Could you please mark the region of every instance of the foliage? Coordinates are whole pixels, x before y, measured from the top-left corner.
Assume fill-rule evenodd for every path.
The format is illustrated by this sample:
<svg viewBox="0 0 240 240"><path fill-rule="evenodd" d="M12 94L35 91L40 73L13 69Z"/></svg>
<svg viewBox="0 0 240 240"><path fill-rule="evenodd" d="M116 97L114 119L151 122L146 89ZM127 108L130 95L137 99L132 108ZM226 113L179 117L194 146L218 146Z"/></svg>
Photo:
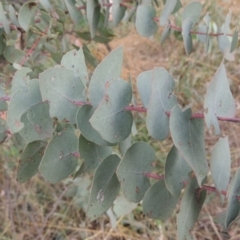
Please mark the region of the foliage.
<svg viewBox="0 0 240 240"><path fill-rule="evenodd" d="M230 36L230 26L231 13L228 14L224 23L216 32L211 32L211 19L209 13L203 17L203 22L197 26L197 31L193 31L202 16L202 6L200 2L191 2L182 9L181 1L167 0L158 19L157 1L144 0L140 1L120 1L116 0L112 3L94 0L82 1L63 0L52 1L27 2L22 5L18 4L0 3L0 52L9 63L16 69L10 88L1 85L0 94L0 111L7 110L7 122L1 119L0 132L0 141L4 142L9 134L16 141L21 152L17 177L18 182L27 182L38 170L49 183L56 183L72 175L76 178L83 174L94 171L94 175L87 215L92 221L110 208L122 189L124 195L127 200L136 203L142 201L144 214L151 218L165 220L170 217L181 197L180 211L177 215L178 239L189 239L191 230L197 220L208 191L212 190L219 193L223 202L227 199L227 209L224 215L224 227L226 230L238 216L240 208L239 199L239 168L230 182L231 160L228 138L220 138L213 149L209 168L204 139L204 118L208 129L214 128L216 136L221 133L219 121L240 122L235 116L236 108L225 69L225 60L234 60L234 50L237 46L238 30ZM119 47L111 52L95 69L90 78L88 73L87 64L96 64L86 45L74 50L67 42L65 21L69 21L68 13L73 22L71 31L81 38L106 43L114 36L111 29L111 23L114 27L124 20L134 20L137 32L144 37L149 37L157 31L159 25L164 27L161 43L167 38L171 30L181 31L186 54L190 54L193 49L192 34L196 34L200 42L205 44L206 53L210 51L213 37L217 38L219 47L224 54L223 60L206 90L203 114L192 114L192 109L182 109L175 94L175 79L165 68L160 67L141 73L137 79L138 90L143 106L137 106L133 100L132 85L120 77L123 61L123 48ZM171 136L173 145L167 157L164 175L156 174L154 167L156 159L154 149L146 142L136 142L132 144L131 134L135 118L134 112L146 112L146 126L150 136L160 142ZM170 24L170 14L175 14L179 17L178 11L182 12L180 19L181 27ZM205 185L209 180L209 171L216 188ZM113 15L113 21L109 22L110 10ZM150 182L150 178L158 179L155 183ZM28 44L33 46L27 49Z"/></svg>

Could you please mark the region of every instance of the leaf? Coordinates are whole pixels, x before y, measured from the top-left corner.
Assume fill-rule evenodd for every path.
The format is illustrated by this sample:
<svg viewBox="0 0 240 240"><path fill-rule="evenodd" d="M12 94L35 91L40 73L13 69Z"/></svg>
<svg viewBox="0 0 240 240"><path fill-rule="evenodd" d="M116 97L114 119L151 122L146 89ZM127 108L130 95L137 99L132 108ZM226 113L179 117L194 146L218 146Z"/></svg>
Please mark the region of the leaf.
<svg viewBox="0 0 240 240"><path fill-rule="evenodd" d="M227 198L228 202L226 216L224 225L227 229L229 227L231 223L235 220L239 213L240 208L240 204L239 199L235 196L239 196L240 194L240 169L239 167L233 178L228 189L227 194Z"/></svg>
<svg viewBox="0 0 240 240"><path fill-rule="evenodd" d="M17 181L21 183L23 183L27 181L33 176L37 173L39 165L42 159L46 145L46 144L40 141L34 141L36 142L29 143L25 148L20 157L17 173Z"/></svg>
<svg viewBox="0 0 240 240"><path fill-rule="evenodd" d="M19 62L25 57L25 53L22 51L12 46L6 46L4 52L4 56L6 60L10 63Z"/></svg>
<svg viewBox="0 0 240 240"><path fill-rule="evenodd" d="M149 178L144 175L144 173L151 172L153 169L152 164L155 159L155 153L152 147L148 144L144 142L137 142L132 145L126 152L118 167L117 171L117 175L122 187L124 196L131 202L137 202L141 201L145 193L150 186L150 182Z"/></svg>
<svg viewBox="0 0 240 240"><path fill-rule="evenodd" d="M84 92L85 88L82 82L79 78L74 76L74 72L70 70L62 68L51 68L39 74L41 94L42 94L43 101L48 101L50 106L50 117L57 117L59 121L67 120L71 123L76 123L76 114L79 107L75 105L76 102L85 100ZM61 111L58 110L61 109Z"/></svg>
<svg viewBox="0 0 240 240"><path fill-rule="evenodd" d="M141 100L144 107L144 108L148 108L149 100L150 102L151 92L151 86L152 70L147 70L149 71L145 71L139 74L137 78L137 85L138 91L140 95Z"/></svg>
<svg viewBox="0 0 240 240"><path fill-rule="evenodd" d="M113 204L113 211L117 217L118 218L119 218L133 211L137 206L137 204L135 203L130 202L125 198L122 196L118 196L115 200Z"/></svg>
<svg viewBox="0 0 240 240"><path fill-rule="evenodd" d="M85 63L85 59L82 48L81 47L78 51L74 50L72 50L68 52L64 55L63 56L61 61L61 65L66 68L74 71L74 73L75 77L79 77L86 88L86 85L88 81L88 73L87 68Z"/></svg>
<svg viewBox="0 0 240 240"><path fill-rule="evenodd" d="M193 26L193 23L190 18L187 19L182 22L182 33L184 44L185 50L187 55L189 55L192 51L193 46L191 33L190 32Z"/></svg>
<svg viewBox="0 0 240 240"><path fill-rule="evenodd" d="M49 0L39 0L39 1L44 8L45 10L49 11L49 12L53 10L53 6L51 4Z"/></svg>
<svg viewBox="0 0 240 240"><path fill-rule="evenodd" d="M160 45L161 43L162 45L169 36L171 31L171 26L170 28L169 24L166 24L162 33L160 41Z"/></svg>
<svg viewBox="0 0 240 240"><path fill-rule="evenodd" d="M68 129L56 134L51 140L48 145L45 151L43 158L39 167L39 170L43 176L48 182L52 183L56 183L68 177L72 173L74 172L77 166L78 162L78 139L72 131Z"/></svg>
<svg viewBox="0 0 240 240"><path fill-rule="evenodd" d="M53 133L53 122L49 114L49 107L48 103L41 102L37 104L36 104L30 108L27 112L22 115L21 120L21 121L24 125L24 126L19 133L20 133L22 137L27 141L25 142L31 142L39 140L45 140L48 138L52 137Z"/></svg>
<svg viewBox="0 0 240 240"><path fill-rule="evenodd" d="M169 117L165 114L168 112L177 104L177 100L173 92L174 87L175 83L173 77L167 72L165 68L156 68L152 70L151 81L151 95L147 111L147 116L146 123L149 134L154 138L158 140L163 140L167 138L169 134Z"/></svg>
<svg viewBox="0 0 240 240"><path fill-rule="evenodd" d="M90 219L92 221L97 218L106 211L108 210L117 196L119 192L120 188L120 184L118 180L115 172L120 161L120 158L116 155L110 155L102 161L102 162L97 169L94 178L89 202L88 206L87 215Z"/></svg>
<svg viewBox="0 0 240 240"><path fill-rule="evenodd" d="M190 3L184 7L182 14L182 22L183 22L187 19L189 19L192 23L193 27L199 20L201 15L202 9L202 4L200 2L196 2L194 1Z"/></svg>
<svg viewBox="0 0 240 240"><path fill-rule="evenodd" d="M3 83L0 83L0 107L0 111L6 111L8 106L7 105L6 101L2 100L1 99L5 97L6 96L5 92L3 88Z"/></svg>
<svg viewBox="0 0 240 240"><path fill-rule="evenodd" d="M195 222L196 222L206 197L206 190L199 190L198 188L198 184L196 178L193 178L188 184L183 196L180 207L180 212L177 216L177 232L178 238L179 240L183 240L191 238L190 232L194 226Z"/></svg>
<svg viewBox="0 0 240 240"><path fill-rule="evenodd" d="M20 25L26 32L28 31L30 27L34 25L34 16L36 16L37 10L36 6L37 4L36 2L30 1L25 3L24 3L21 8L19 12L18 19Z"/></svg>
<svg viewBox="0 0 240 240"><path fill-rule="evenodd" d="M27 143L23 137L18 133L14 133L16 134L12 134L14 145L17 149L19 151L21 151L26 147Z"/></svg>
<svg viewBox="0 0 240 240"><path fill-rule="evenodd" d="M64 0L65 3L69 13L71 17L71 18L76 26L80 26L79 25L83 19L83 16L81 12L76 6L76 1L74 0Z"/></svg>
<svg viewBox="0 0 240 240"><path fill-rule="evenodd" d="M89 141L101 146L108 146L113 145L102 138L99 132L96 131L92 126L89 121L92 116L94 112L94 108L92 106L88 105L84 105L82 106L81 106L77 113L76 120L78 129L80 130L82 135Z"/></svg>
<svg viewBox="0 0 240 240"><path fill-rule="evenodd" d="M212 127L213 126L215 130L216 135L220 134L220 129L217 116L218 117L234 117L236 110L234 99L230 90L229 84L225 67L223 63L221 63L221 64L208 86L206 96L205 94L204 107L205 111L204 112L206 124L208 128Z"/></svg>
<svg viewBox="0 0 240 240"><path fill-rule="evenodd" d="M238 42L238 37L239 31L237 30L235 30L232 38L231 46L230 53L231 53L236 49Z"/></svg>
<svg viewBox="0 0 240 240"><path fill-rule="evenodd" d="M12 132L13 133L19 132L24 126L23 122L21 122L21 119L24 113L27 113L32 107L36 106L36 104L42 103L38 80L36 79L30 81L25 90L24 88L15 91L11 98L8 109L7 118L7 123L9 128Z"/></svg>
<svg viewBox="0 0 240 240"><path fill-rule="evenodd" d="M112 9L113 25L116 26L118 25L124 16L125 15L126 7L121 5L121 0L113 0Z"/></svg>
<svg viewBox="0 0 240 240"><path fill-rule="evenodd" d="M97 168L102 161L104 159L108 156L112 154L112 148L107 146L100 146L94 143L89 141L82 135L81 135L79 139L79 150L81 158L84 159L84 172Z"/></svg>
<svg viewBox="0 0 240 240"><path fill-rule="evenodd" d="M135 26L136 26L137 31L141 36L145 37L149 37L153 35L157 31L158 27L155 21L154 22L154 18L156 15L156 11L154 7L150 4L142 4L137 7L136 18Z"/></svg>
<svg viewBox="0 0 240 240"><path fill-rule="evenodd" d="M148 217L155 219L159 219L164 221L168 219L171 215L178 201L178 196L173 196L168 190L165 185L164 179L153 184L147 191L144 196L143 201L143 213Z"/></svg>
<svg viewBox="0 0 240 240"><path fill-rule="evenodd" d="M170 120L170 128L171 134L174 144L177 148L182 156L192 168L196 176L199 186L201 186L203 181L206 176L208 172L208 165L206 159L205 147L204 142L204 125L202 119L191 119L192 114L191 109L187 109L183 113L179 106L175 106L171 111Z"/></svg>
<svg viewBox="0 0 240 240"><path fill-rule="evenodd" d="M221 194L221 191L226 191L229 183L231 170L231 158L229 146L228 137L224 137L226 138L220 138L213 148L212 152L210 165L212 178L213 178L214 184L221 195L222 203L224 200L224 195Z"/></svg>
<svg viewBox="0 0 240 240"><path fill-rule="evenodd" d="M129 137L119 143L119 149L122 156L124 156L124 155L129 147L131 147L131 135L129 135Z"/></svg>
<svg viewBox="0 0 240 240"><path fill-rule="evenodd" d="M8 135L7 136L7 131L6 124L5 120L4 120L0 118L0 143L4 142Z"/></svg>
<svg viewBox="0 0 240 240"><path fill-rule="evenodd" d="M1 1L0 4L0 23L1 29L3 25L4 30L6 33L7 34L11 33L10 32L10 25L9 21L6 16L4 10L2 3Z"/></svg>
<svg viewBox="0 0 240 240"><path fill-rule="evenodd" d="M165 167L165 183L167 188L171 194L175 196L179 196L181 193L182 188L184 187L184 182L188 181L189 175L189 174L192 170L191 168L182 156L175 146L173 146L170 151L167 157Z"/></svg>
<svg viewBox="0 0 240 240"><path fill-rule="evenodd" d="M51 36L50 30L49 30L52 25L53 20L49 15L49 14L43 11L38 11L36 16L35 17L34 22L35 20L35 22L34 26L40 30L41 32L45 32L47 31L49 36L50 34Z"/></svg>
<svg viewBox="0 0 240 240"><path fill-rule="evenodd" d="M105 84L109 81L120 77L122 67L123 57L123 49L122 47L118 47L109 54L103 60L95 69L91 78L90 84L89 87L89 97L90 101L94 108L95 108L99 105L102 100L104 96L105 90Z"/></svg>
<svg viewBox="0 0 240 240"><path fill-rule="evenodd" d="M102 101L90 119L90 123L94 129L98 131L102 137L102 138L111 143L116 143L120 142L128 137L131 132L133 121L133 117L131 112L123 110L128 106L131 101L132 97L132 92L131 85L125 81L121 79L118 79L107 82L105 88L105 94Z"/></svg>
<svg viewBox="0 0 240 240"><path fill-rule="evenodd" d="M180 0L167 0L161 13L160 20L159 18L160 26L163 26L167 24L168 23L168 19L171 13L175 12L180 8L182 7Z"/></svg>
<svg viewBox="0 0 240 240"><path fill-rule="evenodd" d="M20 27L18 20L16 16L16 12L12 5L10 3L9 8L9 16L11 21L15 26Z"/></svg>
<svg viewBox="0 0 240 240"><path fill-rule="evenodd" d="M87 19L88 21L91 34L91 37L94 38L98 25L100 17L100 9L101 9L99 5L98 0L88 0L86 6L86 11Z"/></svg>

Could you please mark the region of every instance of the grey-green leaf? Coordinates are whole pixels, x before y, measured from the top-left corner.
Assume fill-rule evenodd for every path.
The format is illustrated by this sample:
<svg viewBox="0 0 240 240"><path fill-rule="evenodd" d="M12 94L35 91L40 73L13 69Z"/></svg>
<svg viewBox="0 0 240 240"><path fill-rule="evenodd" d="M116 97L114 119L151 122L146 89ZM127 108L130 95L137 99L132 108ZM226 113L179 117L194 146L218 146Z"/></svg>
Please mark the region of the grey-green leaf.
<svg viewBox="0 0 240 240"><path fill-rule="evenodd" d="M240 169L239 167L233 178L228 189L227 194L227 198L228 202L226 216L224 224L224 225L227 229L230 225L236 218L239 214L240 210L240 204L239 199L235 196L239 196L240 194Z"/></svg>
<svg viewBox="0 0 240 240"><path fill-rule="evenodd" d="M235 30L232 38L231 47L230 52L232 52L236 49L238 42L238 37L239 31L237 30Z"/></svg>
<svg viewBox="0 0 240 240"><path fill-rule="evenodd" d="M21 8L19 12L18 19L20 26L26 31L28 31L30 27L34 25L34 16L36 16L37 9L36 7L37 3L32 1L31 1L24 3Z"/></svg>
<svg viewBox="0 0 240 240"><path fill-rule="evenodd" d="M167 72L165 68L154 68L151 73L151 95L147 111L147 116L146 123L149 134L154 138L161 141L167 138L169 134L169 118L166 113L170 111L177 103L177 100L173 92L175 84L173 77Z"/></svg>
<svg viewBox="0 0 240 240"><path fill-rule="evenodd" d="M191 30L193 26L193 23L191 19L189 18L185 19L182 23L182 33L184 44L185 50L187 55L189 55L192 51L193 45L192 41L192 37L190 33Z"/></svg>
<svg viewBox="0 0 240 240"><path fill-rule="evenodd" d="M48 103L45 102L41 102L31 107L27 112L22 115L21 121L24 125L24 126L19 133L20 133L22 137L27 141L25 142L31 142L39 140L45 140L48 138L52 137L54 129L53 127L53 123L52 119L49 114L49 107Z"/></svg>
<svg viewBox="0 0 240 240"><path fill-rule="evenodd" d="M137 78L137 86L138 90L142 103L145 108L147 108L150 100L151 94L151 86L152 70L147 70L149 71L145 71L139 74Z"/></svg>
<svg viewBox="0 0 240 240"><path fill-rule="evenodd" d="M76 123L76 114L79 108L76 104L76 102L80 101L85 101L85 96L84 92L85 88L80 78L75 76L73 71L63 68L50 68L40 74L40 87L43 101L48 101L50 106L50 117L57 117L59 121L66 120L72 123ZM58 110L61 109L61 111Z"/></svg>
<svg viewBox="0 0 240 240"><path fill-rule="evenodd" d="M169 36L171 32L171 26L170 28L169 24L166 24L161 35L160 44L163 44L165 41Z"/></svg>
<svg viewBox="0 0 240 240"><path fill-rule="evenodd" d="M22 153L20 157L17 173L17 181L21 183L23 183L27 181L33 176L37 173L39 165L43 156L46 145L44 142L38 141L34 141L36 142L29 143L26 147Z"/></svg>
<svg viewBox="0 0 240 240"><path fill-rule="evenodd" d="M202 9L202 4L200 2L194 1L185 6L183 11L182 14L182 21L183 23L186 19L190 19L193 25L194 26L199 20L201 15Z"/></svg>
<svg viewBox="0 0 240 240"><path fill-rule="evenodd" d="M185 160L175 146L173 146L168 155L166 160L165 169L165 183L168 190L175 196L179 196L181 193L182 188L184 187L184 182L188 181L189 175L189 174L192 170L188 163Z"/></svg>
<svg viewBox="0 0 240 240"><path fill-rule="evenodd" d="M82 19L83 21L83 16L81 12L76 6L76 1L74 0L64 0L71 18L76 26L78 26L81 22Z"/></svg>
<svg viewBox="0 0 240 240"><path fill-rule="evenodd" d="M223 194L222 196L221 191L226 191L229 183L231 170L231 156L229 146L228 137L224 137L226 138L220 138L216 144L215 145L212 151L211 158L210 167L212 176L215 186L220 193L221 195L222 201L224 200L224 196Z"/></svg>
<svg viewBox="0 0 240 240"><path fill-rule="evenodd" d="M129 201L133 202L137 202L141 201L145 193L150 186L150 182L149 178L144 175L144 173L152 172L153 168L152 165L155 159L155 153L153 148L148 144L144 142L137 142L132 145L126 152L123 158L118 167L117 172L118 178L121 183L124 195Z"/></svg>
<svg viewBox="0 0 240 240"><path fill-rule="evenodd" d="M5 14L4 9L1 1L0 4L0 21L1 29L3 25L4 31L7 33L5 34L9 34L10 30L10 23Z"/></svg>
<svg viewBox="0 0 240 240"><path fill-rule="evenodd" d="M152 36L157 31L158 27L155 21L154 22L154 18L156 15L156 11L154 7L150 4L142 4L137 7L136 18L135 26L136 26L137 31L141 36L148 37Z"/></svg>
<svg viewBox="0 0 240 240"><path fill-rule="evenodd" d="M4 120L0 118L0 143L4 142L4 141L7 137L8 136L7 133L6 123L5 120Z"/></svg>
<svg viewBox="0 0 240 240"><path fill-rule="evenodd" d="M119 149L122 156L124 156L124 155L129 147L131 147L131 135L129 135L129 137L119 143Z"/></svg>
<svg viewBox="0 0 240 240"><path fill-rule="evenodd" d="M88 141L82 134L79 139L79 150L81 158L82 159L84 159L84 172L97 168L102 161L104 159L112 153L112 148L107 146L100 146L94 143L89 141Z"/></svg>
<svg viewBox="0 0 240 240"><path fill-rule="evenodd" d="M143 213L147 216L154 219L159 219L164 221L168 219L171 215L178 201L178 196L173 196L168 190L165 185L165 184L164 180L161 180L152 185L147 191L144 196L143 201Z"/></svg>
<svg viewBox="0 0 240 240"><path fill-rule="evenodd" d="M204 125L202 119L191 119L192 114L191 109L187 109L183 113L179 106L175 106L171 111L170 120L170 128L171 134L174 144L180 152L183 157L191 167L195 174L198 181L199 186L201 186L203 181L206 176L208 172L208 166L206 158L204 139Z"/></svg>
<svg viewBox="0 0 240 240"><path fill-rule="evenodd" d="M225 67L223 63L222 62L210 83L209 84L206 95L205 94L204 107L205 111L204 112L206 124L208 128L212 127L213 126L215 130L215 134L220 134L220 129L217 117L234 117L236 110L234 99L230 90L229 84Z"/></svg>
<svg viewBox="0 0 240 240"><path fill-rule="evenodd" d="M113 0L112 8L112 12L113 22L114 26L117 26L120 22L124 16L125 15L126 7L121 5L121 0Z"/></svg>
<svg viewBox="0 0 240 240"><path fill-rule="evenodd" d="M94 178L89 202L88 206L87 215L90 219L91 221L97 218L106 211L110 208L113 202L116 198L119 192L120 188L120 184L117 177L115 172L120 161L120 158L116 155L111 155L106 158L105 158L97 169Z"/></svg>
<svg viewBox="0 0 240 240"><path fill-rule="evenodd" d="M78 51L76 50L75 49L68 52L64 55L63 56L61 61L61 65L66 68L74 71L75 78L76 77L80 77L80 78L86 88L86 85L88 81L88 73L85 61L85 59L82 48L81 47Z"/></svg>
<svg viewBox="0 0 240 240"><path fill-rule="evenodd" d="M99 106L94 113L90 120L92 127L99 132L103 139L111 143L116 143L120 142L128 137L131 132L133 121L133 117L131 112L123 110L128 106L131 101L132 97L132 92L131 85L122 79L117 79L107 82L105 88L105 94L102 101Z"/></svg>
<svg viewBox="0 0 240 240"><path fill-rule="evenodd" d="M105 91L105 84L109 81L120 77L122 68L123 58L123 49L122 47L118 47L105 57L101 63L97 66L92 75L89 87L89 98L91 103L95 108L99 105L103 98Z"/></svg>
<svg viewBox="0 0 240 240"><path fill-rule="evenodd" d="M22 51L12 46L7 46L6 48L5 46L4 55L5 59L10 63L19 62L25 57L25 53Z"/></svg>
<svg viewBox="0 0 240 240"><path fill-rule="evenodd" d="M0 107L0 111L6 111L7 109L7 105L6 101L2 100L1 99L5 97L6 96L3 86L4 86L3 83L0 83Z"/></svg>
<svg viewBox="0 0 240 240"><path fill-rule="evenodd" d="M91 37L94 38L98 25L100 17L100 7L98 1L99 0L89 0L87 1L86 10L87 18L89 25L90 29Z"/></svg>
<svg viewBox="0 0 240 240"><path fill-rule="evenodd" d="M190 231L191 231L194 226L195 222L196 222L206 197L206 190L202 190L198 189L198 184L196 180L196 178L193 178L188 184L181 202L180 208L180 212L177 216L177 230L178 240L182 240L191 239Z"/></svg>
<svg viewBox="0 0 240 240"><path fill-rule="evenodd" d="M77 166L78 162L78 139L72 131L68 129L58 133L52 138L47 147L44 154L43 158L39 167L39 170L46 180L52 183L56 183L68 177L72 173L74 172Z"/></svg>
<svg viewBox="0 0 240 240"><path fill-rule="evenodd" d="M42 102L41 94L40 93L39 84L37 79L35 79L30 81L26 89L20 89L16 91L15 92L12 96L9 104L7 118L7 123L9 127L13 134L14 133L19 132L24 126L24 125L21 121L21 119L24 113L28 112L31 108L32 107Z"/></svg>
<svg viewBox="0 0 240 240"><path fill-rule="evenodd" d="M82 106L81 106L77 113L76 120L78 129L80 130L82 135L89 141L101 146L107 146L114 145L105 140L101 137L100 133L93 128L89 121L95 111L93 107L89 105L84 105Z"/></svg>
<svg viewBox="0 0 240 240"><path fill-rule="evenodd" d="M159 21L160 19L160 25L163 26L167 24L168 23L168 19L170 15L171 14L173 13L176 7L180 4L181 4L180 0L167 0L161 13L160 17Z"/></svg>

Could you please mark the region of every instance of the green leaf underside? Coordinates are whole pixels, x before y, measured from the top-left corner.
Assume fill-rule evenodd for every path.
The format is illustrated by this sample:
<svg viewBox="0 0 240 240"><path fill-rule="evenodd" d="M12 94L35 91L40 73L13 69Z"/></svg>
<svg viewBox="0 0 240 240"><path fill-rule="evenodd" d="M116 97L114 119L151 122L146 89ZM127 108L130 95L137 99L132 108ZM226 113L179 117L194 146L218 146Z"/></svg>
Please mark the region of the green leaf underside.
<svg viewBox="0 0 240 240"><path fill-rule="evenodd" d="M28 144L22 153L20 157L17 174L17 181L21 183L23 183L27 181L33 176L37 173L39 165L41 161L46 145L46 144L40 141L36 141Z"/></svg>
<svg viewBox="0 0 240 240"><path fill-rule="evenodd" d="M43 158L39 167L39 170L46 180L51 183L56 183L68 177L72 173L74 172L78 164L78 160L74 153L78 153L78 139L74 133L68 129L56 134L51 140L48 145L45 151Z"/></svg>
<svg viewBox="0 0 240 240"><path fill-rule="evenodd" d="M66 68L74 71L74 73L75 77L79 77L86 88L87 81L88 83L88 73L87 68L85 63L85 59L82 48L81 47L78 51L76 50L75 49L68 52L64 55L63 56L61 61L61 65Z"/></svg>
<svg viewBox="0 0 240 240"><path fill-rule="evenodd" d="M187 187L184 193L183 197L181 201L180 210L179 214L177 214L177 232L178 238L179 240L192 239L190 233L190 232L194 226L195 222L196 222L206 197L206 190L199 190L198 188L198 184L196 180L196 177L189 182ZM201 192L196 192L199 191Z"/></svg>
<svg viewBox="0 0 240 240"><path fill-rule="evenodd" d="M185 182L189 179L189 174L192 170L188 163L185 160L181 155L177 148L173 146L168 155L166 160L165 169L165 183L168 190L175 196L179 196L181 193L181 191L184 186L184 182Z"/></svg>
<svg viewBox="0 0 240 240"><path fill-rule="evenodd" d="M228 228L232 222L236 219L239 214L240 208L240 204L239 199L238 199L235 197L240 195L240 169L239 167L233 178L228 189L227 194L227 198L228 202L226 216L224 224L225 229L226 228Z"/></svg>
<svg viewBox="0 0 240 240"><path fill-rule="evenodd" d="M79 150L81 158L84 159L84 172L97 168L102 161L104 159L111 154L112 154L112 148L110 147L104 146L100 146L94 143L89 141L82 135L81 135L79 139Z"/></svg>
<svg viewBox="0 0 240 240"><path fill-rule="evenodd" d="M77 125L77 126L81 132L81 133L85 138L91 142L93 142L98 145L103 146L107 146L114 145L105 140L101 137L100 133L93 128L89 121L95 111L93 107L89 105L84 105L82 106L81 106L77 113L76 119Z"/></svg>
<svg viewBox="0 0 240 240"><path fill-rule="evenodd" d="M171 215L178 201L178 196L173 196L168 190L165 185L165 184L164 180L161 180L152 185L147 191L144 196L143 201L143 213L147 216L154 219L159 219L164 221L168 219Z"/></svg>
<svg viewBox="0 0 240 240"><path fill-rule="evenodd" d="M205 117L205 121L208 128L214 127L215 133L216 135L220 134L220 129L217 117L234 117L236 110L234 99L230 90L229 84L227 76L225 67L223 63L222 62L210 83L209 84L205 98L204 103L204 107L205 111L204 113Z"/></svg>
<svg viewBox="0 0 240 240"><path fill-rule="evenodd" d="M119 192L120 188L120 184L117 177L116 173L115 173L118 165L120 161L120 158L116 155L110 155L101 162L95 173L94 179L89 202L88 206L87 215L90 219L91 221L97 218L102 214L109 209L113 202L116 198Z"/></svg>
<svg viewBox="0 0 240 240"><path fill-rule="evenodd" d="M57 117L59 121L64 121L62 120L68 121L71 123L76 123L76 114L79 107L74 104L75 102L80 101L85 101L84 90L85 89L83 84L79 77L74 77L74 72L68 69L60 68L51 68L40 74L40 87L43 101L48 101L50 106L50 117Z"/></svg>
<svg viewBox="0 0 240 240"><path fill-rule="evenodd" d="M90 120L92 127L98 131L102 137L102 138L111 143L116 143L120 142L125 139L130 135L133 122L133 117L131 112L123 110L128 106L131 101L132 97L132 92L131 85L125 81L121 79L118 79L107 82L105 88L105 93L102 101L94 113Z"/></svg>
<svg viewBox="0 0 240 240"><path fill-rule="evenodd" d="M148 144L144 142L137 142L132 145L126 152L117 170L117 175L122 187L124 196L131 202L137 202L141 201L145 193L150 186L150 182L148 177L144 176L144 173L153 171L152 163L153 163L155 159L155 154L153 148Z"/></svg>
<svg viewBox="0 0 240 240"><path fill-rule="evenodd" d="M153 35L157 31L158 27L156 23L153 19L156 15L156 11L154 7L150 4L142 4L137 7L136 18L135 26L136 26L137 31L141 36L145 37L149 37Z"/></svg>
<svg viewBox="0 0 240 240"><path fill-rule="evenodd" d="M123 49L122 47L118 47L118 48L114 50L102 60L102 61L95 69L91 78L90 84L89 87L89 97L90 101L94 108L95 108L99 105L103 98L105 93L105 86L107 82L120 77L122 67L123 57Z"/></svg>
<svg viewBox="0 0 240 240"><path fill-rule="evenodd" d="M221 193L221 191L226 191L229 183L231 170L231 158L229 146L228 137L224 137L226 138L220 138L216 144L215 145L213 150L212 150L210 166L211 170L211 174L214 182L214 184L218 191ZM225 197L221 194L222 201L223 201Z"/></svg>
<svg viewBox="0 0 240 240"><path fill-rule="evenodd" d="M183 113L179 106L175 106L171 111L170 120L170 128L171 134L174 144L177 148L183 157L192 168L197 178L199 186L201 186L203 181L206 176L208 172L208 165L206 159L205 147L204 142L204 125L202 119L191 119L191 109L187 109Z"/></svg>
<svg viewBox="0 0 240 240"><path fill-rule="evenodd" d="M169 134L169 118L165 113L168 112L177 104L177 100L173 92L174 87L175 83L173 77L163 68L156 68L152 70L151 79L151 95L150 100L148 105L146 123L149 134L154 138L158 140L163 140L167 138Z"/></svg>

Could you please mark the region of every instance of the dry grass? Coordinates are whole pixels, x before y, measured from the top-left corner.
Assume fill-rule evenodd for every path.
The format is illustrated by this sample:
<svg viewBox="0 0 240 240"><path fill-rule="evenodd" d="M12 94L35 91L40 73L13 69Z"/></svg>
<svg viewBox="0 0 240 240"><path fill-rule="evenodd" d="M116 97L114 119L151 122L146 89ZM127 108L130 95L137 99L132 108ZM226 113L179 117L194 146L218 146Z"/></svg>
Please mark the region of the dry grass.
<svg viewBox="0 0 240 240"><path fill-rule="evenodd" d="M176 239L176 225L175 212L169 220L165 222L150 219L143 216L141 206L137 207L132 213L118 219L115 229L106 214L94 222L90 222L86 219L85 212L89 188L89 176L83 177L75 182L69 180L53 185L49 184L38 174L27 183L23 184L16 182L17 161L19 157L18 151L7 142L0 148L0 240L30 240L34 239L43 240L60 240L64 239L73 240L133 240L137 239L150 240L160 239L167 240ZM189 56L185 55L182 42L177 40L173 36L161 47L159 43L159 33L153 40L139 37L132 26L122 26L117 33L118 37L109 43L112 50L121 44L125 47L124 64L122 74L123 79L132 78L134 84L137 77L141 72L159 66L164 67L172 73L177 82L177 89L176 93L180 102L184 106L191 106L194 112L202 110L203 100L207 85L222 60L222 55L215 47L210 55L206 57L203 53L203 47L194 41L196 51ZM222 233L220 227L216 222L216 217L226 206L221 206L220 198L214 194L208 194L205 204L193 231L194 239L240 239L240 223L236 221L230 229L229 235ZM163 169L166 156L172 144L170 139L160 142L155 141L148 136L144 121L145 116L141 115L136 122L139 132L138 136L134 140L149 141L155 148L159 162L157 166L160 173ZM230 123L221 123L223 137L228 134L231 148L233 172L240 165L240 146L238 134L240 128L238 124ZM239 83L240 76L239 65L239 50L237 50L235 62L227 63L228 75L231 82L231 86L238 108L238 117L240 104ZM216 5L208 3L205 7L213 9L218 6L213 15L217 15L221 12L225 14L231 6L235 23L240 10L240 5L237 1L219 1ZM211 131L206 131L206 149L208 156L218 137L214 136ZM94 44L93 55L100 59L107 55L108 51L104 45ZM136 94L136 86L133 90Z"/></svg>

